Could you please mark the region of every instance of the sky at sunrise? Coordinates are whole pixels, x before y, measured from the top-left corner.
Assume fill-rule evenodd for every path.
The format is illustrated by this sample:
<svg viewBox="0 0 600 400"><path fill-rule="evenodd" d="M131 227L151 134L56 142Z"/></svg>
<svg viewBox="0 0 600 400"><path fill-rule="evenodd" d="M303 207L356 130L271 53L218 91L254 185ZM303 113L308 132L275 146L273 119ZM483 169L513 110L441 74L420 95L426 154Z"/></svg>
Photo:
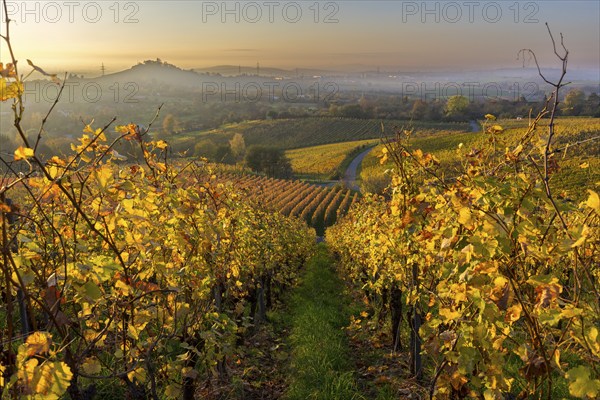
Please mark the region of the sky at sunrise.
<svg viewBox="0 0 600 400"><path fill-rule="evenodd" d="M556 65L545 23L549 24L556 37L562 32L569 52L571 68L600 68L600 2L596 1L404 1L192 1L8 1L8 13L13 22L10 33L18 59L31 59L39 65L73 71L98 71L103 62L109 72L115 72L147 59L159 58L184 68L195 68L219 65L256 65L285 68L357 69L362 67L403 70L454 70L517 67L523 65L516 59L519 48L531 48L536 52L542 65ZM6 47L1 47L0 59L8 59ZM4 14L1 29L5 33Z"/></svg>

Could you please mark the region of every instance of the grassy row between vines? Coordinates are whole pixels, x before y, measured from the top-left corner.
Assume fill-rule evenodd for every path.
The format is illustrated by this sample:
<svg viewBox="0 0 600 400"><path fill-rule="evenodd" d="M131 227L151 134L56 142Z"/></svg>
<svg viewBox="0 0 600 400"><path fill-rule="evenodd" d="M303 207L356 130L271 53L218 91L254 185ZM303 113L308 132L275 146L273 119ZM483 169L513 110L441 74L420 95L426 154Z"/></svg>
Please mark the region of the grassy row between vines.
<svg viewBox="0 0 600 400"><path fill-rule="evenodd" d="M325 400L340 400L363 399L359 392L348 348L348 344L343 329L348 323L350 312L348 308L349 300L341 291L342 285L335 273L330 267L331 261L325 246L320 246L317 253L308 263L300 285L294 292L290 299L289 324L291 328L290 343L292 349L290 371L289 370L290 384L286 398L288 400L320 399Z"/></svg>

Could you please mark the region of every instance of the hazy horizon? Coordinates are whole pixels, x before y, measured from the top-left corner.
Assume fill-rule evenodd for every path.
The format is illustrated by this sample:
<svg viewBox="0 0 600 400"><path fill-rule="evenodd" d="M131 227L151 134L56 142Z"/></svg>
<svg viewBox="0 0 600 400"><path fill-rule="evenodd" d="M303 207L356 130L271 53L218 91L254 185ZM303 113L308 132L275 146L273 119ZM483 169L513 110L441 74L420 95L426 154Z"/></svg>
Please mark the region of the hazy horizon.
<svg viewBox="0 0 600 400"><path fill-rule="evenodd" d="M549 23L555 38L559 41L561 31L565 36L565 44L570 52L570 68L600 70L600 2L594 1L494 2L444 2L381 1L293 2L129 1L113 2L9 1L9 14L15 23L10 28L17 59L31 59L40 66L61 71L97 73L103 63L107 73L123 70L143 60L159 58L186 69L228 65L254 66L258 62L264 67L288 69L303 68L345 71L354 66L370 69L413 71L417 70L450 71L515 68L523 65L516 57L520 48L530 48L535 51L542 66L558 67L545 24ZM6 47L1 47L2 61L6 62Z"/></svg>

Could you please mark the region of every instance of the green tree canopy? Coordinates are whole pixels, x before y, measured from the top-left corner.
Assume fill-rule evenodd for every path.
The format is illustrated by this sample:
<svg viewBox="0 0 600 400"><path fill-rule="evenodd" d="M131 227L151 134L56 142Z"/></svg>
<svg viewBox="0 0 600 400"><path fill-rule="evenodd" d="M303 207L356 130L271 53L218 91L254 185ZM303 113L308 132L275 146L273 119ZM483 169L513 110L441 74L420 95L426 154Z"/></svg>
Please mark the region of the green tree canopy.
<svg viewBox="0 0 600 400"><path fill-rule="evenodd" d="M586 101L584 91L577 89L571 89L567 94L564 100L562 109L564 114L567 115L577 116L581 114L585 106Z"/></svg>
<svg viewBox="0 0 600 400"><path fill-rule="evenodd" d="M446 104L445 111L446 116L455 119L462 119L466 118L466 114L468 110L469 106L469 100L464 96L460 95L456 95L449 98Z"/></svg>
<svg viewBox="0 0 600 400"><path fill-rule="evenodd" d="M260 173L264 173L268 176L272 177L289 178L292 173L291 165L289 160L281 149L269 146L252 145L247 149L245 161L247 166L253 170Z"/></svg>
<svg viewBox="0 0 600 400"><path fill-rule="evenodd" d="M242 134L236 133L233 137L229 142L231 153L235 161L238 162L243 160L246 153L246 147L244 138Z"/></svg>
<svg viewBox="0 0 600 400"><path fill-rule="evenodd" d="M172 114L167 114L163 120L162 125L162 131L161 133L166 137L169 135L175 134L180 132L181 130L181 126L179 122L176 117Z"/></svg>

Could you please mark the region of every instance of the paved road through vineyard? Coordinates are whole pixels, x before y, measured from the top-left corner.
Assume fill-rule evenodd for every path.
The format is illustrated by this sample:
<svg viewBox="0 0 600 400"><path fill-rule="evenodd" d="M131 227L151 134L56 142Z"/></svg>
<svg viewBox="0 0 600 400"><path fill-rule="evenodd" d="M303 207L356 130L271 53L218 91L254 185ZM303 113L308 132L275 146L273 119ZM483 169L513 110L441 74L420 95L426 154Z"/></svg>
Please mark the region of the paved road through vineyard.
<svg viewBox="0 0 600 400"><path fill-rule="evenodd" d="M373 148L371 147L362 152L355 158L352 161L349 165L343 177L343 181L347 188L358 191L361 191L357 183L357 171L363 160L366 156Z"/></svg>

